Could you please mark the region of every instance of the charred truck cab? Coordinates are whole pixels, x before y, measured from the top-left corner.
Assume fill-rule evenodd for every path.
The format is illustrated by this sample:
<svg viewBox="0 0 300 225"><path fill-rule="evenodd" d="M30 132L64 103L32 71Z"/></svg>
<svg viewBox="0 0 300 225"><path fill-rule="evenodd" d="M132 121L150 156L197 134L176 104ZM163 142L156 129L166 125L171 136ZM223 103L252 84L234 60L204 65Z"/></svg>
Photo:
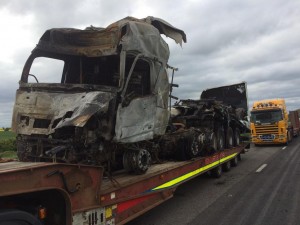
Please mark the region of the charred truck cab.
<svg viewBox="0 0 300 225"><path fill-rule="evenodd" d="M147 142L164 134L169 121L168 101L170 86L167 73L169 50L168 45L159 34L164 34L179 43L186 42L185 33L160 19L152 17L141 19L128 17L110 25L106 28L89 27L84 30L72 29L50 29L43 34L38 44L29 57L24 67L14 107L12 130L17 133L18 158L22 161L50 161L104 166L106 171L110 171L122 165L128 170L143 173L147 170L151 160L151 155L157 154L153 149L154 142Z"/></svg>

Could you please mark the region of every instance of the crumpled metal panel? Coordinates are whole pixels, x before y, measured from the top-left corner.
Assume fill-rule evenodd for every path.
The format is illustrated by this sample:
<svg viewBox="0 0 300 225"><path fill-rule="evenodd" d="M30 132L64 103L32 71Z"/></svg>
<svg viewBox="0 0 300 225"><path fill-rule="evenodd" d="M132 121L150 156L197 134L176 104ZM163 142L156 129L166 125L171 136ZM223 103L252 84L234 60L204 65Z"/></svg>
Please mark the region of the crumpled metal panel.
<svg viewBox="0 0 300 225"><path fill-rule="evenodd" d="M127 30L126 35L123 36L120 43L122 46L122 50L129 52L132 51L136 51L141 53L145 56L151 58L156 58L165 65L168 60L170 52L167 44L161 37L159 32L156 28L149 24L132 22L130 21L127 25Z"/></svg>
<svg viewBox="0 0 300 225"><path fill-rule="evenodd" d="M55 129L66 126L74 126L83 127L92 115L100 111L106 112L108 109L109 101L115 96L111 93L98 91L92 92L72 93L36 92L17 91L15 106L13 116L13 124L12 129L20 134L25 134L29 135L34 134L49 134L53 133ZM34 128L34 121L37 119L42 119L49 120L50 122L49 126L45 128ZM21 116L29 117L29 121L20 121L22 120ZM52 126L56 119L61 119L54 128Z"/></svg>
<svg viewBox="0 0 300 225"><path fill-rule="evenodd" d="M41 38L36 48L42 50L59 53L77 55L84 55L90 57L117 54L117 49L120 44L122 46L122 50L143 53L147 56L152 58L154 57L159 58L159 61L166 63L169 57L169 51L168 46L159 34L163 34L175 40L175 42L181 44L183 40L186 43L186 36L184 32L174 27L161 19L153 17L149 17L142 19L138 19L131 17L127 17L110 25L106 28L89 27L84 30L69 28L58 28L47 30ZM122 28L127 26L127 30L124 36L121 36Z"/></svg>
<svg viewBox="0 0 300 225"><path fill-rule="evenodd" d="M148 140L153 138L154 118L155 114L156 96L150 96L143 98L139 98L133 99L127 107L123 107L119 104L118 112L116 120L115 135L115 141L120 142L136 142L144 140Z"/></svg>
<svg viewBox="0 0 300 225"><path fill-rule="evenodd" d="M243 108L246 112L248 111L247 90L246 84L247 83L244 82L240 83L231 85L218 87L209 89L207 89L203 91L200 98L203 99L213 99L218 101L222 101L225 104L230 105L236 108Z"/></svg>

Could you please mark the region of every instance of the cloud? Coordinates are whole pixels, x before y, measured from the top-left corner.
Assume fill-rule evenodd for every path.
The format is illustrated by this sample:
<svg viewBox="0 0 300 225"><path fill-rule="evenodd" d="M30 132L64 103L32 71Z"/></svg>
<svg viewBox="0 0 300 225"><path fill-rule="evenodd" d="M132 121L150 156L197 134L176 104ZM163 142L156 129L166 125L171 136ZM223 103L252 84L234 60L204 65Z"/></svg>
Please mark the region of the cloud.
<svg viewBox="0 0 300 225"><path fill-rule="evenodd" d="M289 110L300 108L300 101L298 88L300 69L300 44L300 24L299 1L271 0L249 0L245 1L235 0L227 0L223 1L211 0L164 1L154 0L149 3L141 0L107 1L102 0L72 1L61 0L43 1L33 0L29 1L12 0L0 2L0 7L2 24L11 32L4 32L5 38L0 39L1 44L5 43L6 49L0 53L6 55L10 58L0 61L0 72L3 80L0 84L2 90L0 102L4 108L13 106L15 90L24 64L26 59L45 30L54 27L73 27L82 29L90 25L104 27L115 21L128 16L142 18L150 15L164 19L176 27L184 30L187 35L187 42L182 48L169 38L165 38L169 45L171 54L169 64L180 69L175 74L174 82L179 83L180 87L174 90L173 95L182 98L199 98L202 91L208 88L236 83L245 80L248 84L248 94L250 106L254 100L266 98L285 98ZM1 115L0 122L5 114L9 119L11 111L6 108ZM11 38L15 42L10 42Z"/></svg>

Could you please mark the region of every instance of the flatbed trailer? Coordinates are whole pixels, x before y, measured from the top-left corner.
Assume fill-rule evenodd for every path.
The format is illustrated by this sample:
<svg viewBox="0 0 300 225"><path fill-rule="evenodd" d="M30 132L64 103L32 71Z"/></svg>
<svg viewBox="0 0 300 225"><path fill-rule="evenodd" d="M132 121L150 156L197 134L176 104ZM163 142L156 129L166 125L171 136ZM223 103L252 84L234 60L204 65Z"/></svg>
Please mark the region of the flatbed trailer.
<svg viewBox="0 0 300 225"><path fill-rule="evenodd" d="M181 184L199 175L210 171L215 176L220 176L223 169L236 165L246 146L244 143L236 147L218 152L210 156L194 158L188 161L170 161L152 165L144 175L132 175L122 171L118 171L112 175L106 176L102 167L53 163L12 162L0 163L0 224L5 225L8 221L12 224L24 224L20 221L25 221L29 224L62 225L101 225L124 224L128 222L172 197L177 187Z"/></svg>

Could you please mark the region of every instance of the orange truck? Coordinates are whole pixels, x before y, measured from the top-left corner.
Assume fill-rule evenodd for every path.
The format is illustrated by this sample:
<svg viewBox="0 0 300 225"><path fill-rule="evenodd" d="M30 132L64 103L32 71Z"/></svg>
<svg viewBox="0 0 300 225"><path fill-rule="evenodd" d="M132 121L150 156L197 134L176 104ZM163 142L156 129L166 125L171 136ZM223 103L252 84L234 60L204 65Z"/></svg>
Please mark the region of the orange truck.
<svg viewBox="0 0 300 225"><path fill-rule="evenodd" d="M266 144L288 144L292 140L293 132L288 122L289 118L284 99L269 99L267 100L263 100L254 102L251 112L251 125L250 123L252 141L255 145Z"/></svg>

